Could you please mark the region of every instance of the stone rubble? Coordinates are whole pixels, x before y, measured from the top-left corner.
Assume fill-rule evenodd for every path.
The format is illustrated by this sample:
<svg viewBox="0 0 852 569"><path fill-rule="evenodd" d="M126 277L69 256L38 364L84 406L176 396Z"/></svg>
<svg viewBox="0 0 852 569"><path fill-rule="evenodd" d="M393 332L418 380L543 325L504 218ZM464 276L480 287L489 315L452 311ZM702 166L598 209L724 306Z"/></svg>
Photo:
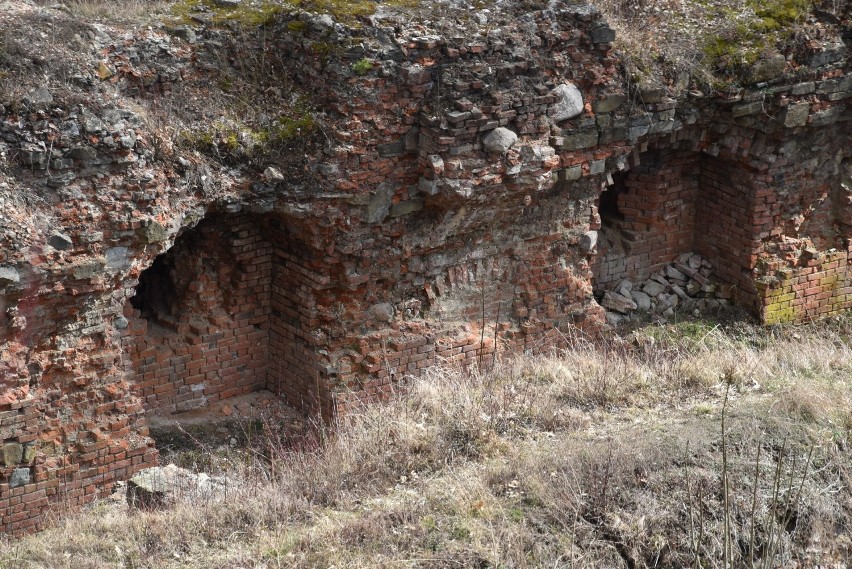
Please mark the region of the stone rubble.
<svg viewBox="0 0 852 569"><path fill-rule="evenodd" d="M613 290L604 292L600 304L608 310L606 316L608 323L615 326L630 318L631 314L635 312L651 313L665 319L674 316L676 309L692 311L694 315L726 305L733 299L734 287L728 284L714 282L712 273L713 265L696 253L688 252L682 254L674 261L655 272L651 277L640 283L634 283L626 279L619 282Z"/></svg>
<svg viewBox="0 0 852 569"><path fill-rule="evenodd" d="M154 467L143 469L127 481L126 492L126 498L129 505L139 508L154 508L165 507L180 499L188 500L194 502L206 502L222 497L227 491L229 487L228 479L221 477L213 477L205 473L194 473L190 470L170 464L164 467Z"/></svg>

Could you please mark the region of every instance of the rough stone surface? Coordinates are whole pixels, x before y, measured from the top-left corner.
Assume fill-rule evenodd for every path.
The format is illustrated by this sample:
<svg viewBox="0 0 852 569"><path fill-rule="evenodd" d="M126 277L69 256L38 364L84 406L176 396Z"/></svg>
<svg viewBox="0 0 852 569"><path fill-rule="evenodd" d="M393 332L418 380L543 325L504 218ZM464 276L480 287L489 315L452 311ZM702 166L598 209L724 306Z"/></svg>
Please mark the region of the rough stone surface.
<svg viewBox="0 0 852 569"><path fill-rule="evenodd" d="M810 104L806 102L804 103L796 104L789 107L786 110L783 114L783 122L785 127L797 127L806 125L810 112Z"/></svg>
<svg viewBox="0 0 852 569"><path fill-rule="evenodd" d="M43 86L37 88L34 92L32 92L28 98L30 102L37 105L48 104L53 102L53 97L49 89Z"/></svg>
<svg viewBox="0 0 852 569"><path fill-rule="evenodd" d="M596 248L598 237L597 231L587 231L582 235L580 246L583 251L587 253L591 253Z"/></svg>
<svg viewBox="0 0 852 569"><path fill-rule="evenodd" d="M264 171L264 177L268 182L275 183L282 182L286 179L279 169L274 166L268 166Z"/></svg>
<svg viewBox="0 0 852 569"><path fill-rule="evenodd" d="M64 234L56 232L52 234L48 240L48 244L55 249L60 250L66 250L70 249L74 245L70 237Z"/></svg>
<svg viewBox="0 0 852 569"><path fill-rule="evenodd" d="M499 127L487 134L483 139L483 146L486 151L501 154L505 154L515 143L518 139L517 134L507 128Z"/></svg>
<svg viewBox="0 0 852 569"><path fill-rule="evenodd" d="M392 185L388 184L380 184L375 194L370 199L367 211L367 221L370 223L378 223L385 219L389 212L392 204L392 200L394 193L394 189Z"/></svg>
<svg viewBox="0 0 852 569"><path fill-rule="evenodd" d="M0 284L9 283L16 283L20 282L20 274L16 269L8 267L0 267Z"/></svg>
<svg viewBox="0 0 852 569"><path fill-rule="evenodd" d="M3 464L8 467L15 466L22 462L23 456L23 446L18 443L7 443L2 447Z"/></svg>
<svg viewBox="0 0 852 569"><path fill-rule="evenodd" d="M783 54L776 52L762 57L752 65L749 71L751 81L755 83L764 82L777 78L783 74L786 66L786 59Z"/></svg>
<svg viewBox="0 0 852 569"><path fill-rule="evenodd" d="M9 481L9 488L11 489L21 487L31 482L31 470L28 468L15 468L12 472Z"/></svg>
<svg viewBox="0 0 852 569"><path fill-rule="evenodd" d="M646 311L650 310L651 306L651 297L647 294L641 291L635 290L630 292L631 297L636 304L638 310L642 311Z"/></svg>
<svg viewBox="0 0 852 569"><path fill-rule="evenodd" d="M664 292L666 287L660 283L653 281L649 280L644 283L642 290L643 292L652 297L655 297Z"/></svg>
<svg viewBox="0 0 852 569"><path fill-rule="evenodd" d="M381 303L371 307L370 311L373 317L379 321L390 322L392 321L395 313L393 305L389 303Z"/></svg>
<svg viewBox="0 0 852 569"><path fill-rule="evenodd" d="M622 313L626 313L633 310L636 310L637 304L630 298L626 297L621 294L607 291L604 295L601 304L603 307Z"/></svg>
<svg viewBox="0 0 852 569"><path fill-rule="evenodd" d="M209 476L205 473L196 474L189 470L170 464L164 467L155 467L144 469L128 480L126 490L128 503L132 506L139 508L155 508L167 506L175 502L179 498L195 502L206 502L222 496L227 489L227 481L222 478Z"/></svg>
<svg viewBox="0 0 852 569"><path fill-rule="evenodd" d="M610 95L594 103L594 111L597 113L610 113L624 103L628 98L624 95L621 94L617 95Z"/></svg>
<svg viewBox="0 0 852 569"><path fill-rule="evenodd" d="M733 288L730 284L712 282L711 264L696 253L685 252L655 273L639 287L628 280L622 280L609 291L604 292L601 305L619 314L618 324L631 320L631 311L653 312L656 317L665 319L674 316L674 308L687 308L698 316L704 310L716 309L726 304L732 297ZM624 296L630 296L635 303L635 309L618 302Z"/></svg>
<svg viewBox="0 0 852 569"><path fill-rule="evenodd" d="M583 97L580 91L574 83L563 83L554 88L553 93L557 100L553 105L551 109L551 117L555 122L559 122L576 117L582 113L584 108Z"/></svg>

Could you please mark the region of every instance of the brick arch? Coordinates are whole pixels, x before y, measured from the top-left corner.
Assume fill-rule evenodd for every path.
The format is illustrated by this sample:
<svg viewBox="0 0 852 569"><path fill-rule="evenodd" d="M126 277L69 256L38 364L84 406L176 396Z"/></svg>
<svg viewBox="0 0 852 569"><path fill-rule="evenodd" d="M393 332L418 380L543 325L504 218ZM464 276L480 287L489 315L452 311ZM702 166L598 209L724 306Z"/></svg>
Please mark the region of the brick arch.
<svg viewBox="0 0 852 569"><path fill-rule="evenodd" d="M756 200L755 172L746 162L728 156L720 157L691 149L653 148L641 153L633 166L610 179L613 183L599 197L600 232L597 254L592 260L593 284L596 291L606 290L625 278L640 283L683 253L695 251L714 264L716 277L739 288L741 302L753 306L755 292L752 276L762 229L754 213Z"/></svg>
<svg viewBox="0 0 852 569"><path fill-rule="evenodd" d="M194 227L183 231L168 250L157 257L141 275L134 293L126 303L125 314L129 322L123 341L132 383L149 413L173 413L214 406L224 399L268 388L284 396L288 402L305 411L328 411L332 403L318 381L320 367L311 340L312 315L319 279L311 249L296 239L286 220L275 214L211 213Z"/></svg>

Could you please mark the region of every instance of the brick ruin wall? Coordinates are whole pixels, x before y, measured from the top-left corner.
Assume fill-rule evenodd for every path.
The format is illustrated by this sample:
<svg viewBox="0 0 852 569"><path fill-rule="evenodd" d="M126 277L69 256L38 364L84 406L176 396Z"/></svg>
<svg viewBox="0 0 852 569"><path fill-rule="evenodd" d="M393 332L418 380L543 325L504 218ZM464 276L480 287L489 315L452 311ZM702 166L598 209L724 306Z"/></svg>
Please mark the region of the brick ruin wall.
<svg viewBox="0 0 852 569"><path fill-rule="evenodd" d="M752 309L767 324L788 321L803 321L847 310L851 305L848 269L848 182L844 186L839 177L848 176L849 162L840 149L850 137L847 131L799 133L794 140L737 125L716 124L697 131L686 127L659 149L650 148L636 157L638 165L620 177L609 191L616 195L601 198L607 209L593 226L600 229L598 253L592 264L594 285L603 290L626 278L639 283L683 253L696 252L713 264L715 275L739 303ZM710 142L713 129L722 135L729 148Z"/></svg>
<svg viewBox="0 0 852 569"><path fill-rule="evenodd" d="M299 164L308 181L292 182L236 175L194 155L175 165L157 162L154 139L130 103L168 97L172 86L194 73L189 47L153 31L139 32L135 41L177 42L170 54L184 53L181 73L157 73L154 62L139 61L117 84L124 98L115 106L4 110L0 127L17 162L14 183L40 191L41 199L15 205L22 221L16 248L0 257L0 432L4 449L0 475L0 528L15 533L40 526L47 511L72 509L110 491L115 482L157 462L144 415L207 407L231 396L268 387L299 408L329 416L361 401L386 397L399 379L441 362L470 366L499 354L542 351L563 345L577 333L598 333L606 326L593 293L625 278L640 279L684 251L697 251L714 263L716 275L767 323L801 320L845 310L852 304L849 109L852 82L845 50L824 56L796 78L757 88L734 100L670 98L665 91L629 91L611 48L613 34L593 8L560 5L503 22L500 34L485 36L367 28L368 41L340 54L323 48L356 32L301 15L302 27L283 17L268 31L286 69L313 92L326 117L327 144ZM518 138L507 146L487 138L501 127ZM376 63L367 74L357 74L351 65L367 56ZM63 136L48 141L47 121ZM106 58L121 58L114 46Z"/></svg>
<svg viewBox="0 0 852 569"><path fill-rule="evenodd" d="M149 411L179 412L206 406L220 400L264 388L266 384L271 277L273 272L273 251L257 224L244 215L227 224L213 218L204 220L199 226L180 236L173 247L142 274L134 295L124 307L129 326L122 341L127 354L132 383Z"/></svg>

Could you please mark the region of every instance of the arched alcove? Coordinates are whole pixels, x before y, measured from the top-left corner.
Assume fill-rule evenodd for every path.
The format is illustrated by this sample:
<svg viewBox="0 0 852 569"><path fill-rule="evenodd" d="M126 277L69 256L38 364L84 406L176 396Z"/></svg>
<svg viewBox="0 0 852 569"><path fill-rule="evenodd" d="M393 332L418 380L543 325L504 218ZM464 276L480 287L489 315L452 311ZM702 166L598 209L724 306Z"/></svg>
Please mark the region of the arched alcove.
<svg viewBox="0 0 852 569"><path fill-rule="evenodd" d="M313 255L284 220L273 215L211 213L196 226L181 232L170 249L154 259L150 267L143 271L126 310L129 322L126 345L136 386L149 412L172 413L207 407L227 398L267 388L283 395L292 405L311 411L325 404L326 395L320 392L316 358L310 338L315 290L321 279L313 278Z"/></svg>
<svg viewBox="0 0 852 569"><path fill-rule="evenodd" d="M755 260L754 251L758 247L760 228L755 226L753 213L754 173L742 162L690 150L656 149L641 154L639 163L629 170L613 176L613 183L599 196L598 205L601 223L596 256L592 263L594 290L601 293L625 279L639 284L684 253L693 252L712 263L715 279L738 286L742 301L749 305L754 292L751 275Z"/></svg>

